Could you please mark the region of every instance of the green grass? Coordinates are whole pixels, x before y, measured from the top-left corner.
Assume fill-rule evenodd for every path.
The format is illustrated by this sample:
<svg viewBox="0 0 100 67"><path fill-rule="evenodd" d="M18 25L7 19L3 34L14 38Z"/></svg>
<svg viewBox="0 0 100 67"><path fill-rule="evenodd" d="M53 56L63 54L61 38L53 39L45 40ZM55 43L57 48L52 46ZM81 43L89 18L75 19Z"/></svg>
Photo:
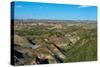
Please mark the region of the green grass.
<svg viewBox="0 0 100 67"><path fill-rule="evenodd" d="M71 46L69 48L65 47L63 48L59 47L59 49L66 57L64 60L64 62L73 62L88 61L93 61L97 60L97 28L93 28L93 29L89 27L89 29L84 29L83 27L79 26L80 27L73 25L75 26L68 26L67 28L67 26L63 29L56 29L58 28L50 29L46 29L49 27L37 26L30 28L32 29L27 29L15 30L15 34L17 34L21 36L27 37L28 39L28 37L33 41L39 43L41 43L42 47L39 48L42 48L46 46L48 46L53 43L49 42L45 42L44 39L48 39L50 37L54 35L61 36L65 37L63 36L66 34L70 34L72 37L72 35L74 36L78 36L80 37L80 41L79 39L75 44L71 43ZM29 63L33 60L35 60L35 57L31 56L30 56L27 54L24 55L25 59L26 60L28 60L24 63ZM87 42L82 45L82 40L84 40L89 41ZM19 47L23 49L25 49L25 48L18 45L15 46L18 48L19 48ZM26 48L31 51L36 51L29 48ZM75 35L72 33L74 32L78 33ZM69 39L65 38L65 42L67 42L67 40ZM49 54L48 52L46 53L42 53L45 54Z"/></svg>
<svg viewBox="0 0 100 67"><path fill-rule="evenodd" d="M96 42L96 37L95 40L89 39L89 41L85 44L81 46L78 46L78 45L80 45L81 43L77 43L77 44L75 44L75 46L72 49L69 49L69 51L68 52L66 52L66 59L64 61L66 62L94 61L97 60L97 42ZM77 46L78 46L78 47Z"/></svg>
<svg viewBox="0 0 100 67"><path fill-rule="evenodd" d="M87 45L82 46L77 49L75 49L75 50L72 54L67 57L66 56L65 62L74 62L78 61L76 62L83 61L92 61L97 60L97 54L96 45L91 45L87 44Z"/></svg>

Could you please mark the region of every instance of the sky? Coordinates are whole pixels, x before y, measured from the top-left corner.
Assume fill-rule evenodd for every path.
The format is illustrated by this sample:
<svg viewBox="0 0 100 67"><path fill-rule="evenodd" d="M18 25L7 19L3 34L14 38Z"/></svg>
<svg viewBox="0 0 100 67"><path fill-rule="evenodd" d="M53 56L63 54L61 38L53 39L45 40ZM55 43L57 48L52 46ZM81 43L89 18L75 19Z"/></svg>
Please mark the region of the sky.
<svg viewBox="0 0 100 67"><path fill-rule="evenodd" d="M15 18L13 19L44 19L59 20L96 20L97 18L97 7L95 6L90 6L76 5L61 4L42 3L36 2L26 2L14 1L16 2L12 2L11 5L12 14L11 16Z"/></svg>

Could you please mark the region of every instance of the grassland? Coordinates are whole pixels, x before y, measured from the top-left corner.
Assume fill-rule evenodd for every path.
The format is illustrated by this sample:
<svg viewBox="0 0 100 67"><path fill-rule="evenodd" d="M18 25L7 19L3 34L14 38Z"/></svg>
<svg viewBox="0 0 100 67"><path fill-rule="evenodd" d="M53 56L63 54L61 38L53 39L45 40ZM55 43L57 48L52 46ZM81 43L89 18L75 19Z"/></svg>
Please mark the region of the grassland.
<svg viewBox="0 0 100 67"><path fill-rule="evenodd" d="M35 64L39 64L36 61L36 57L39 57L39 59L48 59L48 63L61 63L72 62L89 61L96 61L97 59L97 24L95 23L85 23L87 22L80 23L82 22L76 23L70 23L66 21L67 22L46 22L30 22L18 22L14 23L14 50L22 54L20 56L16 56L19 54L14 54L15 59L15 65L22 65ZM46 63L41 63L44 64Z"/></svg>

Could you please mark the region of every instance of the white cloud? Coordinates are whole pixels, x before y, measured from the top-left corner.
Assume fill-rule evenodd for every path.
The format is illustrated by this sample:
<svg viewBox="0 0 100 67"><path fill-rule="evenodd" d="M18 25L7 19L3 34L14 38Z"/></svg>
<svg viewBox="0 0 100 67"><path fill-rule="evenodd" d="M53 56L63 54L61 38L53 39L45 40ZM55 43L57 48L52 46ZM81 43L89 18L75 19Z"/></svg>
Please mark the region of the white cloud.
<svg viewBox="0 0 100 67"><path fill-rule="evenodd" d="M86 8L91 6L85 5L81 5L77 8Z"/></svg>

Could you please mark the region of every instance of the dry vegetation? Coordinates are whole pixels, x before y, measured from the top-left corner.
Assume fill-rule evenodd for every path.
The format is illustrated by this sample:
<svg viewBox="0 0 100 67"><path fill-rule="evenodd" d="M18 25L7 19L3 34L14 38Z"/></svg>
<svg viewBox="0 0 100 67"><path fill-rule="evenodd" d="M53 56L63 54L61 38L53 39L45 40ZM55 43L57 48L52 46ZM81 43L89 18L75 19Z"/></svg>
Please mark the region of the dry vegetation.
<svg viewBox="0 0 100 67"><path fill-rule="evenodd" d="M67 21L63 23L64 22L60 23L61 22L57 23L50 22L44 23L38 22L21 22L19 21L14 23L14 44L11 45L14 45L15 54L14 55L14 61L15 65L23 65L36 64L40 64L57 63L75 62L86 61L93 61L97 60L97 30L96 23L67 23Z"/></svg>

